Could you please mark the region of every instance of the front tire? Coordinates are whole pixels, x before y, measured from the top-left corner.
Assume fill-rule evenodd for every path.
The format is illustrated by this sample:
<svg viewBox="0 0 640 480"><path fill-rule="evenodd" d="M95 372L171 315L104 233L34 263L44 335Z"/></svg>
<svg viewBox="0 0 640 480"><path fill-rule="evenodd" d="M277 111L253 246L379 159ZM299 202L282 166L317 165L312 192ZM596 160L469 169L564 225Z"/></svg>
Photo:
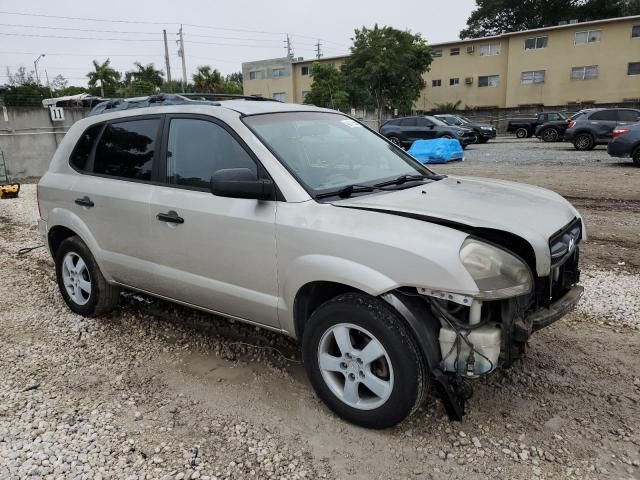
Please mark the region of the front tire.
<svg viewBox="0 0 640 480"><path fill-rule="evenodd" d="M516 130L515 134L518 139L523 139L528 137L529 135L529 133L527 129L522 127Z"/></svg>
<svg viewBox="0 0 640 480"><path fill-rule="evenodd" d="M574 141L574 147L576 150L583 151L592 150L595 146L595 142L593 136L587 133L582 133L575 136Z"/></svg>
<svg viewBox="0 0 640 480"><path fill-rule="evenodd" d="M557 142L559 138L559 132L554 128L547 128L542 132L540 136L544 142L548 142L549 143L553 142Z"/></svg>
<svg viewBox="0 0 640 480"><path fill-rule="evenodd" d="M390 142L399 147L402 148L402 144L399 138L395 136L391 136L387 138Z"/></svg>
<svg viewBox="0 0 640 480"><path fill-rule="evenodd" d="M319 307L310 318L303 335L303 358L308 377L320 399L337 415L350 422L364 427L379 429L394 426L413 413L423 402L429 386L424 361L415 340L396 311L380 299L357 293L347 293L330 300Z"/></svg>
<svg viewBox="0 0 640 480"><path fill-rule="evenodd" d="M93 256L84 242L77 236L66 238L57 249L55 261L57 282L64 301L71 310L80 315L89 317L108 313L116 307L119 301L120 289L107 283L98 266Z"/></svg>

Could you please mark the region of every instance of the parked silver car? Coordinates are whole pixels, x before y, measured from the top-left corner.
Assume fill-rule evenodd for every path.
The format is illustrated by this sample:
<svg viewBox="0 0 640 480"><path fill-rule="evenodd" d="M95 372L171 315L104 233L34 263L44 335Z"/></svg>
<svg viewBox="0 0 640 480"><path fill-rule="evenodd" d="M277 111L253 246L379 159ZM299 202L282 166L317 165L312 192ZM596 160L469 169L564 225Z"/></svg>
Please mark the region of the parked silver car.
<svg viewBox="0 0 640 480"><path fill-rule="evenodd" d="M85 316L101 315L116 307L121 289L131 289L280 332L301 340L304 364L317 395L336 413L351 422L371 428L392 427L417 409L429 392L438 392L453 419L462 416L467 382L513 363L523 352L531 334L563 316L580 300L578 245L586 236L580 213L559 195L540 188L503 181L438 175L368 128L339 112L308 106L242 99L196 104L185 99L183 103L108 111L77 122L66 135L39 184L40 232L54 258L61 295L71 310Z"/></svg>

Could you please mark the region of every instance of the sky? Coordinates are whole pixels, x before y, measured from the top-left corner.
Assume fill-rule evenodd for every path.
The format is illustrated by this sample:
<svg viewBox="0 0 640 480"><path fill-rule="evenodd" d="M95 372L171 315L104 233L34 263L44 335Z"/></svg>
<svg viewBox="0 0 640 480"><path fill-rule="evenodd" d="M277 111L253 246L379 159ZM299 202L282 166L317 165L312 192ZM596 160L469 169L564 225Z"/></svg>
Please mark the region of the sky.
<svg viewBox="0 0 640 480"><path fill-rule="evenodd" d="M445 2L433 0L295 0L237 0L221 2L214 0L183 0L179 2L165 2L145 0L115 0L96 2L69 0L3 0L0 4L0 85L7 80L7 67L13 72L21 66L34 71L34 62L40 54L44 54L37 64L42 83L60 74L67 78L70 85L86 86L86 73L92 69L92 60L103 61L110 57L113 67L122 72L134 69L133 62L154 63L157 68L165 70L162 30L167 29L172 79L181 79L182 70L176 42L178 29L183 24L187 73L189 79L199 65L209 65L227 74L241 70L242 62L286 56L285 40L288 33L296 57L315 58L315 45L319 40L324 57L348 53L354 29L364 26L385 25L422 34L427 41L433 43L456 40L475 4L475 0L449 0Z"/></svg>

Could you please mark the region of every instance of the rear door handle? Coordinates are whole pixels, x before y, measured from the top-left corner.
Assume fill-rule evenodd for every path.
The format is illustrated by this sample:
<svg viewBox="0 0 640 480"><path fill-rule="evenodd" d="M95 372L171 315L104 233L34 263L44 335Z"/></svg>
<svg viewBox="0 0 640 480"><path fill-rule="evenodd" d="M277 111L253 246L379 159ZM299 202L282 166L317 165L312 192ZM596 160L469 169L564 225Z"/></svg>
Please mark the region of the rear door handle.
<svg viewBox="0 0 640 480"><path fill-rule="evenodd" d="M184 223L184 219L178 215L176 211L170 210L169 212L165 213L161 213L157 214L157 219L160 221L179 224L183 224Z"/></svg>
<svg viewBox="0 0 640 480"><path fill-rule="evenodd" d="M75 198L75 203L84 207L90 207L88 208L94 207L94 203L88 196L84 196L84 197L76 199Z"/></svg>

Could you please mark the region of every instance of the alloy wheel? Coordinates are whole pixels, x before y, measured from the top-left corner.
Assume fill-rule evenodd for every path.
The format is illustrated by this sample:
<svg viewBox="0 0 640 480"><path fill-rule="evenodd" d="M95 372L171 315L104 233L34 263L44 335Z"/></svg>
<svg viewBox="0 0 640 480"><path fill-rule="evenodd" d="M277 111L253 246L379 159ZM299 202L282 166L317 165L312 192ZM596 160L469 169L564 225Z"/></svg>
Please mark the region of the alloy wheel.
<svg viewBox="0 0 640 480"><path fill-rule="evenodd" d="M341 323L333 326L324 333L318 345L318 364L325 383L340 400L351 407L361 410L370 410L380 407L388 400L393 390L394 375L392 365L388 354L380 341L373 336L370 332L356 325L347 323Z"/></svg>
<svg viewBox="0 0 640 480"><path fill-rule="evenodd" d="M62 277L64 286L71 300L78 305L85 305L89 300L92 288L91 279L87 266L83 259L75 252L68 252L65 256L62 263Z"/></svg>

